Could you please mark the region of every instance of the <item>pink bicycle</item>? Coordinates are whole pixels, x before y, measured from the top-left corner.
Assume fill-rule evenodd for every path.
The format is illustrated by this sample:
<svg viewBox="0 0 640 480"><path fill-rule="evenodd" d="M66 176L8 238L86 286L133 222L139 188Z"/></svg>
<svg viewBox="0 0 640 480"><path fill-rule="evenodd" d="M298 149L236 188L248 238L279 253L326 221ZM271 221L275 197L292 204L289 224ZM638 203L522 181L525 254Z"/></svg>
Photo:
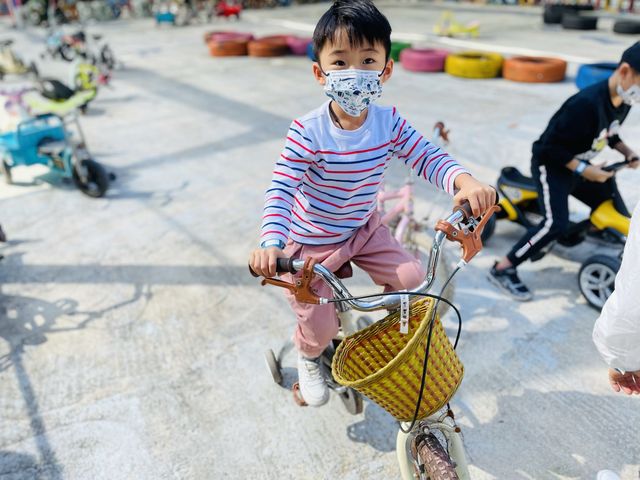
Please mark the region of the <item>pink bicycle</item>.
<svg viewBox="0 0 640 480"><path fill-rule="evenodd" d="M377 197L378 203L377 208L383 223L390 228L395 238L407 251L411 253L425 265L433 244L431 236L425 233L429 228L426 222L429 217L424 218L422 222L415 219L413 196L414 192L414 176L412 171L407 177L403 186L397 190L385 190L383 186ZM444 251L435 284L436 288L443 286L452 273L452 262L448 261ZM442 146L448 144L448 132L443 122L437 122L434 127L432 142ZM453 302L454 290L454 285L451 281L447 286L444 293L446 298ZM448 305L441 306L441 315L446 312ZM434 218L440 218L440 212L434 214ZM396 201L390 208L387 204ZM448 209L448 204L443 210Z"/></svg>

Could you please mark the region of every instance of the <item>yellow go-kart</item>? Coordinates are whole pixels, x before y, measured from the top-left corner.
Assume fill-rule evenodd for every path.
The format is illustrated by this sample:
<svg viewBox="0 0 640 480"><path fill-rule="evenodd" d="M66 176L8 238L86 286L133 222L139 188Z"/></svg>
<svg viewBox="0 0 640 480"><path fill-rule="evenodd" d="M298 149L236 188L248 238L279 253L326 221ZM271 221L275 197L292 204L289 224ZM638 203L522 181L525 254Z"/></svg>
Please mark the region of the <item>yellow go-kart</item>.
<svg viewBox="0 0 640 480"><path fill-rule="evenodd" d="M464 36L478 37L480 25L478 21L474 21L464 24L456 21L451 11L445 11L441 16L440 20L434 27L434 32L436 35L449 37Z"/></svg>
<svg viewBox="0 0 640 480"><path fill-rule="evenodd" d="M578 280L580 291L591 306L599 311L613 291L615 277L620 267L622 253L629 230L630 220L627 210L620 197L616 194L612 199L606 200L593 210L588 218L578 222L571 222L567 231L556 242L566 247L571 247L582 243L587 237L604 248L605 252L616 252L594 254L583 262L579 272ZM483 243L487 242L495 231L497 220L508 220L531 229L544 219L540 208L536 186L533 179L524 175L516 167L507 167L502 169L497 185L500 198L499 205L503 208L488 221L481 235ZM603 167L609 171L617 171L629 164L625 161ZM553 248L553 244L535 255L531 260L535 261L540 259Z"/></svg>

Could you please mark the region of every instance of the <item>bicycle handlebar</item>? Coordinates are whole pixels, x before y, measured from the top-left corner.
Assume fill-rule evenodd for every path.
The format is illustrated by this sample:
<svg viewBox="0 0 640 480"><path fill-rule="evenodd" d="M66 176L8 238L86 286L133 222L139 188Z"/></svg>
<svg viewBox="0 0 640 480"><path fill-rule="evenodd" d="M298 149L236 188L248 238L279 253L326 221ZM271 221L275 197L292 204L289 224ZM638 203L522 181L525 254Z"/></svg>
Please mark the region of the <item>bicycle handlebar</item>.
<svg viewBox="0 0 640 480"><path fill-rule="evenodd" d="M295 284L272 278L266 278L262 281L262 285L269 284L286 288L294 294L297 300L304 303L321 304L329 303L330 299L317 297L309 287L314 275L319 276L333 291L334 299L342 302L359 311L373 311L383 309L393 309L399 307L402 295L408 295L412 293L423 294L428 292L434 284L441 249L445 238L460 243L463 251L460 266L466 265L482 248L481 233L486 223L493 214L501 209L498 205L493 205L483 216L479 222L473 217L469 203L465 201L463 205L455 207L452 213L444 220L440 220L435 227L436 231L427 266L427 273L422 283L412 291L406 291L394 292L368 300L363 300L355 298L340 280L328 269L311 258L304 259L281 258L277 259L277 273L294 273L302 271L302 276ZM252 275L259 276L249 267ZM456 229L455 224L462 227Z"/></svg>
<svg viewBox="0 0 640 480"><path fill-rule="evenodd" d="M628 166L630 162L626 160L619 162L603 167L602 166L602 170L609 172L616 172L619 170Z"/></svg>

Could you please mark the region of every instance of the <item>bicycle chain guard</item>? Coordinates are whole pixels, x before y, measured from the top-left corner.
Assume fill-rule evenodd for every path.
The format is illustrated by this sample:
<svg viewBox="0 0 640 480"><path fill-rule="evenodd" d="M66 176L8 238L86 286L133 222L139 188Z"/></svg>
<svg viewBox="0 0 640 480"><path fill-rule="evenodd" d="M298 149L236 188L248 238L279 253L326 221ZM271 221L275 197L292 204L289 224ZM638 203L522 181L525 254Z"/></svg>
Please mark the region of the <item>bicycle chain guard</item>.
<svg viewBox="0 0 640 480"><path fill-rule="evenodd" d="M486 211L481 220L472 231L465 225L461 228L456 228L451 224L443 220L438 221L434 230L443 232L448 240L460 243L463 251L462 259L467 263L482 249L482 244L481 235L484 227L492 215L501 210L501 206L495 205Z"/></svg>
<svg viewBox="0 0 640 480"><path fill-rule="evenodd" d="M295 280L295 283L287 282L273 278L264 278L261 283L263 286L268 284L279 287L288 289L295 297L298 302L312 304L320 304L320 298L311 290L310 285L314 275L313 271L314 265L318 262L309 256L305 261L301 277Z"/></svg>

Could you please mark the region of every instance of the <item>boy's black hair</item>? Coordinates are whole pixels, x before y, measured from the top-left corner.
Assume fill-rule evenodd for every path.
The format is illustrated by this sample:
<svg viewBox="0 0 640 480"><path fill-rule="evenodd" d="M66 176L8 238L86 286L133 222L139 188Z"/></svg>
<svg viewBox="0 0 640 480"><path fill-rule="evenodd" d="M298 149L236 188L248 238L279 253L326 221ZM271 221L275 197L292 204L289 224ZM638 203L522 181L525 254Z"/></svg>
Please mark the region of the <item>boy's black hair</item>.
<svg viewBox="0 0 640 480"><path fill-rule="evenodd" d="M325 12L316 25L313 36L313 44L315 59L319 59L319 53L328 40L334 42L340 30L344 29L352 47L358 47L364 44L373 44L380 42L384 46L387 61L390 55L391 43L391 27L387 19L375 6L371 0L335 0L332 6Z"/></svg>
<svg viewBox="0 0 640 480"><path fill-rule="evenodd" d="M628 63L633 70L636 74L640 73L640 40L624 51L619 64L621 64L624 62Z"/></svg>

